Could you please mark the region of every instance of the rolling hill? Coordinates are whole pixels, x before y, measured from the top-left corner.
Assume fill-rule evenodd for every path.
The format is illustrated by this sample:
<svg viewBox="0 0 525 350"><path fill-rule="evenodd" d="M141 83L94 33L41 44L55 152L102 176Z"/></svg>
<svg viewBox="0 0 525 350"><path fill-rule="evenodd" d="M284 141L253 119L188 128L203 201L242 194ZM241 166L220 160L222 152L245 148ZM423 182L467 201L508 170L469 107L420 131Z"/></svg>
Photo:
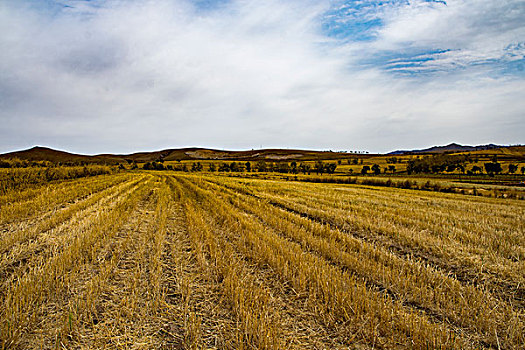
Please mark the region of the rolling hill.
<svg viewBox="0 0 525 350"><path fill-rule="evenodd" d="M117 156L107 155L98 155L92 156L75 154L67 152L39 146L35 146L35 147L25 150L11 152L0 155L0 159L6 160L13 159L17 159L31 161L48 161L54 163L76 163L99 164L116 164L123 160Z"/></svg>
<svg viewBox="0 0 525 350"><path fill-rule="evenodd" d="M157 161L179 161L190 160L201 161L212 160L235 161L256 161L260 160L271 161L302 161L347 159L351 157L367 158L396 155L454 153L462 153L466 152L485 157L496 155L502 158L525 159L525 146L498 146L494 144L478 146L464 146L453 143L445 146L437 146L420 150L395 151L384 155L376 154L362 154L326 151L283 149L268 149L241 151L235 151L200 148L187 148L171 149L149 152L141 152L129 154L112 154L86 155L76 154L44 147L36 146L26 150L10 152L0 155L0 160L18 159L32 161L47 161L57 164L79 163L90 164L115 164L129 162L135 162L139 163Z"/></svg>
<svg viewBox="0 0 525 350"><path fill-rule="evenodd" d="M417 150L399 150L388 153L391 155L412 154L421 154L444 153L450 153L469 152L491 150L510 147L509 146L497 145L493 144L473 146L461 145L456 143L452 143L444 146L434 146L429 148Z"/></svg>
<svg viewBox="0 0 525 350"><path fill-rule="evenodd" d="M243 151L235 151L195 148L168 149L159 151L124 154L81 155L44 147L37 146L26 150L11 152L0 155L0 159L16 159L32 161L49 161L55 163L87 163L114 164L132 161L138 162L165 161L200 160L256 161L261 160L273 161L291 160L299 160L336 159L347 158L349 154L336 152L324 151L299 150L277 149L270 149Z"/></svg>

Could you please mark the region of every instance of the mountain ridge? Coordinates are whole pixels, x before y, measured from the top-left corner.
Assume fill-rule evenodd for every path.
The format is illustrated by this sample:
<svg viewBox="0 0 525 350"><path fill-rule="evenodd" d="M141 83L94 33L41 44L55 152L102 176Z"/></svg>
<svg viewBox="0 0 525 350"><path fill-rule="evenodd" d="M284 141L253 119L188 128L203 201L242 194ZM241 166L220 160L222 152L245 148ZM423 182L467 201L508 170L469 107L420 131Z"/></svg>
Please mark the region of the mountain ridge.
<svg viewBox="0 0 525 350"><path fill-rule="evenodd" d="M424 149L408 150L398 150L388 153L388 155L416 154L429 153L436 153L459 152L471 152L476 151L489 150L501 148L507 148L512 146L510 146L491 144L473 146L463 145L456 143L452 143L442 146L435 146L428 148Z"/></svg>
<svg viewBox="0 0 525 350"><path fill-rule="evenodd" d="M86 163L97 163L114 164L126 162L174 161L191 160L216 160L245 161L249 160L253 161L262 160L274 161L285 160L312 160L319 159L320 155L323 159L340 159L353 153L344 153L328 151L299 150L293 149L267 149L240 151L222 150L196 147L178 148L147 152L138 152L127 154L110 154L82 155L40 146L35 146L28 149L0 154L0 159L18 159L32 161L49 161L55 163L79 162Z"/></svg>
<svg viewBox="0 0 525 350"><path fill-rule="evenodd" d="M146 152L138 152L127 154L110 154L82 155L41 146L35 146L28 149L0 154L0 159L18 159L32 161L49 161L53 163L112 164L131 162L171 161L194 160L255 161L261 160L274 161L303 161L324 159L328 160L343 159L351 157L363 157L385 155L432 154L481 151L513 147L492 144L473 146L467 146L454 143L443 146L434 146L429 148L417 150L399 150L383 154L369 154L346 152L323 151L292 149L266 149L239 151L223 150L197 147L175 148Z"/></svg>

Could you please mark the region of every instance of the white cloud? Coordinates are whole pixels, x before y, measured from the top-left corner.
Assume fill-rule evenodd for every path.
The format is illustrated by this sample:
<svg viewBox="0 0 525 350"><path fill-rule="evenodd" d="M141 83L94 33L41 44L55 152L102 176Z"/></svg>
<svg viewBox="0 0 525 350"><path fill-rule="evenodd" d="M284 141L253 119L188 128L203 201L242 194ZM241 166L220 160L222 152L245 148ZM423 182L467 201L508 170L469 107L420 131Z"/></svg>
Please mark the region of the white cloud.
<svg viewBox="0 0 525 350"><path fill-rule="evenodd" d="M525 123L522 113L525 103L521 101L525 88L521 78L493 78L465 73L423 80L399 78L372 67L364 70L353 65L369 50L402 47L408 42L439 44L447 31L443 18L450 24L458 18L466 21L468 16L461 14L461 6L449 5L454 14L443 13L441 7L433 9L423 4L400 8L388 14L388 20L376 43L356 44L341 47L321 34L319 21L330 3L315 1L235 1L203 12L186 1L136 1L98 2L68 2L74 7L56 12L22 6L17 1L0 3L0 152L42 143L79 152L120 152L186 146L202 146L244 149L256 147L285 147L387 150L454 141L468 143L499 142L520 143ZM475 49L480 42L500 40L496 29L484 31L488 38L471 45L463 39L470 34L454 28L459 55L452 51L441 54L440 65L456 63L458 55L471 62L476 55L491 53ZM480 0L486 11L489 2Z"/></svg>
<svg viewBox="0 0 525 350"><path fill-rule="evenodd" d="M523 45L525 38L525 27L523 20L525 13L525 2L513 0L450 0L445 3L417 0L397 6L384 7L381 17L385 24L377 33L378 39L371 46L376 50L393 50L404 51L410 49L432 49L451 50L444 54L440 53L434 54L432 62L422 62L421 66L434 68L438 66L446 69L488 63L498 60L508 61L525 59Z"/></svg>

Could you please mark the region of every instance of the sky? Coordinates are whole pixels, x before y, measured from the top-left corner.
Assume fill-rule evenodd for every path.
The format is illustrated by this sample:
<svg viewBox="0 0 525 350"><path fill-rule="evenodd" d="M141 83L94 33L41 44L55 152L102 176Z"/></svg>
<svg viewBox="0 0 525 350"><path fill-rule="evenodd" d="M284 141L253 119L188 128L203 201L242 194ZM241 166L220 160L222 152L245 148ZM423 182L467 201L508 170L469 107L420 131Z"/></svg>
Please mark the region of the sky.
<svg viewBox="0 0 525 350"><path fill-rule="evenodd" d="M399 149L414 149L457 142L463 144L525 144L525 4L524 0L368 0L287 0L0 0L0 153L41 145L82 154L127 153L193 146L237 150L268 148L286 148L328 150L361 150L382 153Z"/></svg>

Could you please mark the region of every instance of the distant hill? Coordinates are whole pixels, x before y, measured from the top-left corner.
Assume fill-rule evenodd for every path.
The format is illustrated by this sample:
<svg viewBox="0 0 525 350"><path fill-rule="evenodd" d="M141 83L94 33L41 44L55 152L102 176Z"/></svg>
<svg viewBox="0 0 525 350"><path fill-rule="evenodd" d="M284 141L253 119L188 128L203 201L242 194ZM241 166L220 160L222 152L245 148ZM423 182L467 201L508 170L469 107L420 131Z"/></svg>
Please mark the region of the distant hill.
<svg viewBox="0 0 525 350"><path fill-rule="evenodd" d="M116 164L123 160L118 157L107 155L100 155L92 156L75 154L39 146L35 146L35 147L25 150L6 153L0 155L0 159L16 159L32 161L48 161L54 163L76 163L99 164Z"/></svg>
<svg viewBox="0 0 525 350"><path fill-rule="evenodd" d="M489 150L509 147L508 146L504 146L492 144L475 146L469 146L461 145L456 143L452 143L444 146L435 146L430 148L417 150L400 150L388 153L388 154L393 155L411 154L434 153L446 153L469 152Z"/></svg>
<svg viewBox="0 0 525 350"><path fill-rule="evenodd" d="M112 164L123 163L128 161L145 162L157 161L208 160L247 161L255 161L260 160L275 161L286 160L290 161L297 160L337 159L346 158L350 155L356 154L326 151L297 150L281 149L270 149L243 151L235 151L195 148L168 149L159 151L147 152L142 152L130 154L104 154L91 156L75 154L43 147L37 146L30 149L1 154L0 159L17 159L33 161L49 161L55 163L85 163Z"/></svg>
<svg viewBox="0 0 525 350"><path fill-rule="evenodd" d="M183 148L181 149L170 149L161 151L137 153L126 155L119 155L121 158L134 160L138 162L163 160L166 161L189 160L220 160L243 161L252 161L263 160L272 161L287 160L291 161L296 160L335 159L347 158L349 153L344 153L325 151L297 150L283 149L269 149L242 151L234 151L199 148Z"/></svg>
<svg viewBox="0 0 525 350"><path fill-rule="evenodd" d="M260 160L271 161L302 161L347 159L351 157L367 158L385 155L323 151L283 149L270 149L239 151L220 150L201 148L191 148L169 149L159 151L124 154L81 155L44 147L37 146L26 150L0 154L0 160L16 159L32 161L49 161L53 163L70 164L105 164L109 165L134 161L139 163L157 161L177 161L190 160L199 161L212 160L235 161L256 161ZM387 155L428 154L472 152L485 155L492 154L502 157L521 159L525 156L525 146L500 146L496 145L466 146L453 143L445 146L437 146L420 150L402 150L388 153Z"/></svg>

